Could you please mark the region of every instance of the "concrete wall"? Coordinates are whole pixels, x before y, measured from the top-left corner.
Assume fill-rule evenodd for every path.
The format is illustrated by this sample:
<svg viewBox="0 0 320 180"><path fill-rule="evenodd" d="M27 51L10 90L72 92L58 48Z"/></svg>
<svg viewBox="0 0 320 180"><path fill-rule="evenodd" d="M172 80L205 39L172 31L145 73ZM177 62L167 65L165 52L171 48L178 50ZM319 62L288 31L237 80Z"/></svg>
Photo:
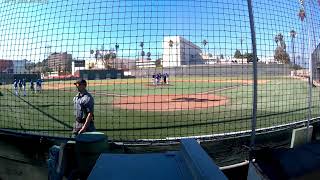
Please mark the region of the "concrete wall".
<svg viewBox="0 0 320 180"><path fill-rule="evenodd" d="M130 70L132 75L138 77L151 77L153 73L169 73L170 76L201 76L224 77L232 77L249 76L253 76L253 66L250 62L250 64L225 64L203 65L185 66L168 68L170 67L160 68L154 68L140 69ZM266 64L258 63L258 76L290 76L290 72L291 70L289 65L279 64Z"/></svg>

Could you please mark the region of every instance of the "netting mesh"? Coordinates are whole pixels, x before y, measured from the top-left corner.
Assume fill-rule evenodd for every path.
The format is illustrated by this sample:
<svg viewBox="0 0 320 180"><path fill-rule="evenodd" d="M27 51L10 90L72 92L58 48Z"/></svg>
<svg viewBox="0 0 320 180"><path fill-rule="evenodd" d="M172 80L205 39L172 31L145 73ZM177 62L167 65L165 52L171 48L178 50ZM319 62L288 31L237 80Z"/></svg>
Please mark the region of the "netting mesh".
<svg viewBox="0 0 320 180"><path fill-rule="evenodd" d="M73 99L77 94L77 89L74 83L77 78L87 79L87 89L94 99L94 124L97 130L105 133L112 139L124 141L171 139L193 136L207 138L218 136L236 136L242 133L250 132L253 108L253 64L254 58L247 1L222 1L206 0L184 1L109 1L97 0L93 1L65 0L7 0L0 3L0 79L1 85L0 126L2 130L56 137L70 137L76 119ZM258 78L257 83L257 128L266 131L271 131L278 127L290 126L308 119L316 119L319 115L319 72L318 68L319 56L319 3L315 1L272 1L261 0L252 2L256 36ZM76 113L86 108L83 103ZM308 84L308 77L313 81Z"/></svg>

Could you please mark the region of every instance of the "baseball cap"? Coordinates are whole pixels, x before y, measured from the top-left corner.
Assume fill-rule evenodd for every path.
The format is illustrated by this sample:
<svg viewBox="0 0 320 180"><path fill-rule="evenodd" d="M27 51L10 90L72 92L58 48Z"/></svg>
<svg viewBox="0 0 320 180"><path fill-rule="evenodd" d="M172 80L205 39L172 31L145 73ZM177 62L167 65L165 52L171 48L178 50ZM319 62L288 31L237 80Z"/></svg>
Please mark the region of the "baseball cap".
<svg viewBox="0 0 320 180"><path fill-rule="evenodd" d="M82 79L78 79L74 84L75 85L87 85L87 84L86 80Z"/></svg>

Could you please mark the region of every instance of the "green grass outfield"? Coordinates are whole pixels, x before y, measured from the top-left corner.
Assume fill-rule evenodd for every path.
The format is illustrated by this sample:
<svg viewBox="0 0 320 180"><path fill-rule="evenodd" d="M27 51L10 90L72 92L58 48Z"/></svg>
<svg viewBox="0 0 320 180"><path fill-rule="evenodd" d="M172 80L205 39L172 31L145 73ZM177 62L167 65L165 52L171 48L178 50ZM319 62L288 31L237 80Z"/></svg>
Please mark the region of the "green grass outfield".
<svg viewBox="0 0 320 180"><path fill-rule="evenodd" d="M239 82L223 82L229 80L252 79L250 78L238 77L230 78L188 77L187 82L185 78L170 78L171 86L161 87L149 87L150 79L93 80L89 82L88 88L95 99L95 124L99 131L105 132L111 139L120 140L153 139L172 137L181 137L197 135L206 135L238 131L250 129L251 123L253 87ZM0 97L0 112L1 116L0 127L4 129L11 129L24 132L42 134L53 136L62 136L69 137L74 120L72 99L76 93L71 81L53 81L44 83L58 89L45 90L40 94L33 94L29 91L27 97L17 97L13 95L13 90L11 86L0 86L1 92L5 95ZM306 81L284 77L260 77L259 79L268 81L267 83L258 85L258 101L257 122L258 128L273 126L306 119L308 114L307 91L308 85ZM114 108L112 104L113 100L122 96L161 94L194 94L208 91L213 94L227 97L229 101L227 105L198 110L159 112L130 110ZM312 117L319 117L319 88L313 88L313 100ZM210 82L206 80L221 80L221 82ZM194 79L203 80L203 82L195 82ZM96 85L102 83L106 85Z"/></svg>

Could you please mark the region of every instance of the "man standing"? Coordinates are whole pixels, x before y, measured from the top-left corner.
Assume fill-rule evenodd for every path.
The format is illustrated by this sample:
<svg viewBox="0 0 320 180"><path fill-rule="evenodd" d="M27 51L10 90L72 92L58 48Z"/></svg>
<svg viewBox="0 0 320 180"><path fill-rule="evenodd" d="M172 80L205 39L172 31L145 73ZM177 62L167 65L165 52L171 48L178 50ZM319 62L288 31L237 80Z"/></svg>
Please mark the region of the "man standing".
<svg viewBox="0 0 320 180"><path fill-rule="evenodd" d="M74 122L73 134L76 135L86 132L91 132L96 130L94 124L93 119L94 121L94 113L93 115L94 109L94 100L90 93L88 93L86 89L87 85L87 83L84 79L80 79L75 82L74 85L76 85L78 92L79 92L73 100L74 104L74 113L76 120L75 124Z"/></svg>
<svg viewBox="0 0 320 180"><path fill-rule="evenodd" d="M22 90L23 83L21 79L19 81L18 79L19 91L21 94Z"/></svg>
<svg viewBox="0 0 320 180"><path fill-rule="evenodd" d="M167 82L167 74L165 73L161 76L163 76L163 82L166 86Z"/></svg>
<svg viewBox="0 0 320 180"><path fill-rule="evenodd" d="M25 77L22 81L23 91L23 96L26 96L26 81Z"/></svg>
<svg viewBox="0 0 320 180"><path fill-rule="evenodd" d="M166 83L168 86L169 82L169 74L167 73L165 73L166 79Z"/></svg>
<svg viewBox="0 0 320 180"><path fill-rule="evenodd" d="M40 79L39 78L36 82L36 87L35 92L37 92L41 93L42 91L42 80Z"/></svg>
<svg viewBox="0 0 320 180"><path fill-rule="evenodd" d="M32 93L35 93L34 84L33 80L30 80L30 89Z"/></svg>
<svg viewBox="0 0 320 180"><path fill-rule="evenodd" d="M16 79L15 78L13 83L14 91L14 92L17 97L18 95L18 80Z"/></svg>

